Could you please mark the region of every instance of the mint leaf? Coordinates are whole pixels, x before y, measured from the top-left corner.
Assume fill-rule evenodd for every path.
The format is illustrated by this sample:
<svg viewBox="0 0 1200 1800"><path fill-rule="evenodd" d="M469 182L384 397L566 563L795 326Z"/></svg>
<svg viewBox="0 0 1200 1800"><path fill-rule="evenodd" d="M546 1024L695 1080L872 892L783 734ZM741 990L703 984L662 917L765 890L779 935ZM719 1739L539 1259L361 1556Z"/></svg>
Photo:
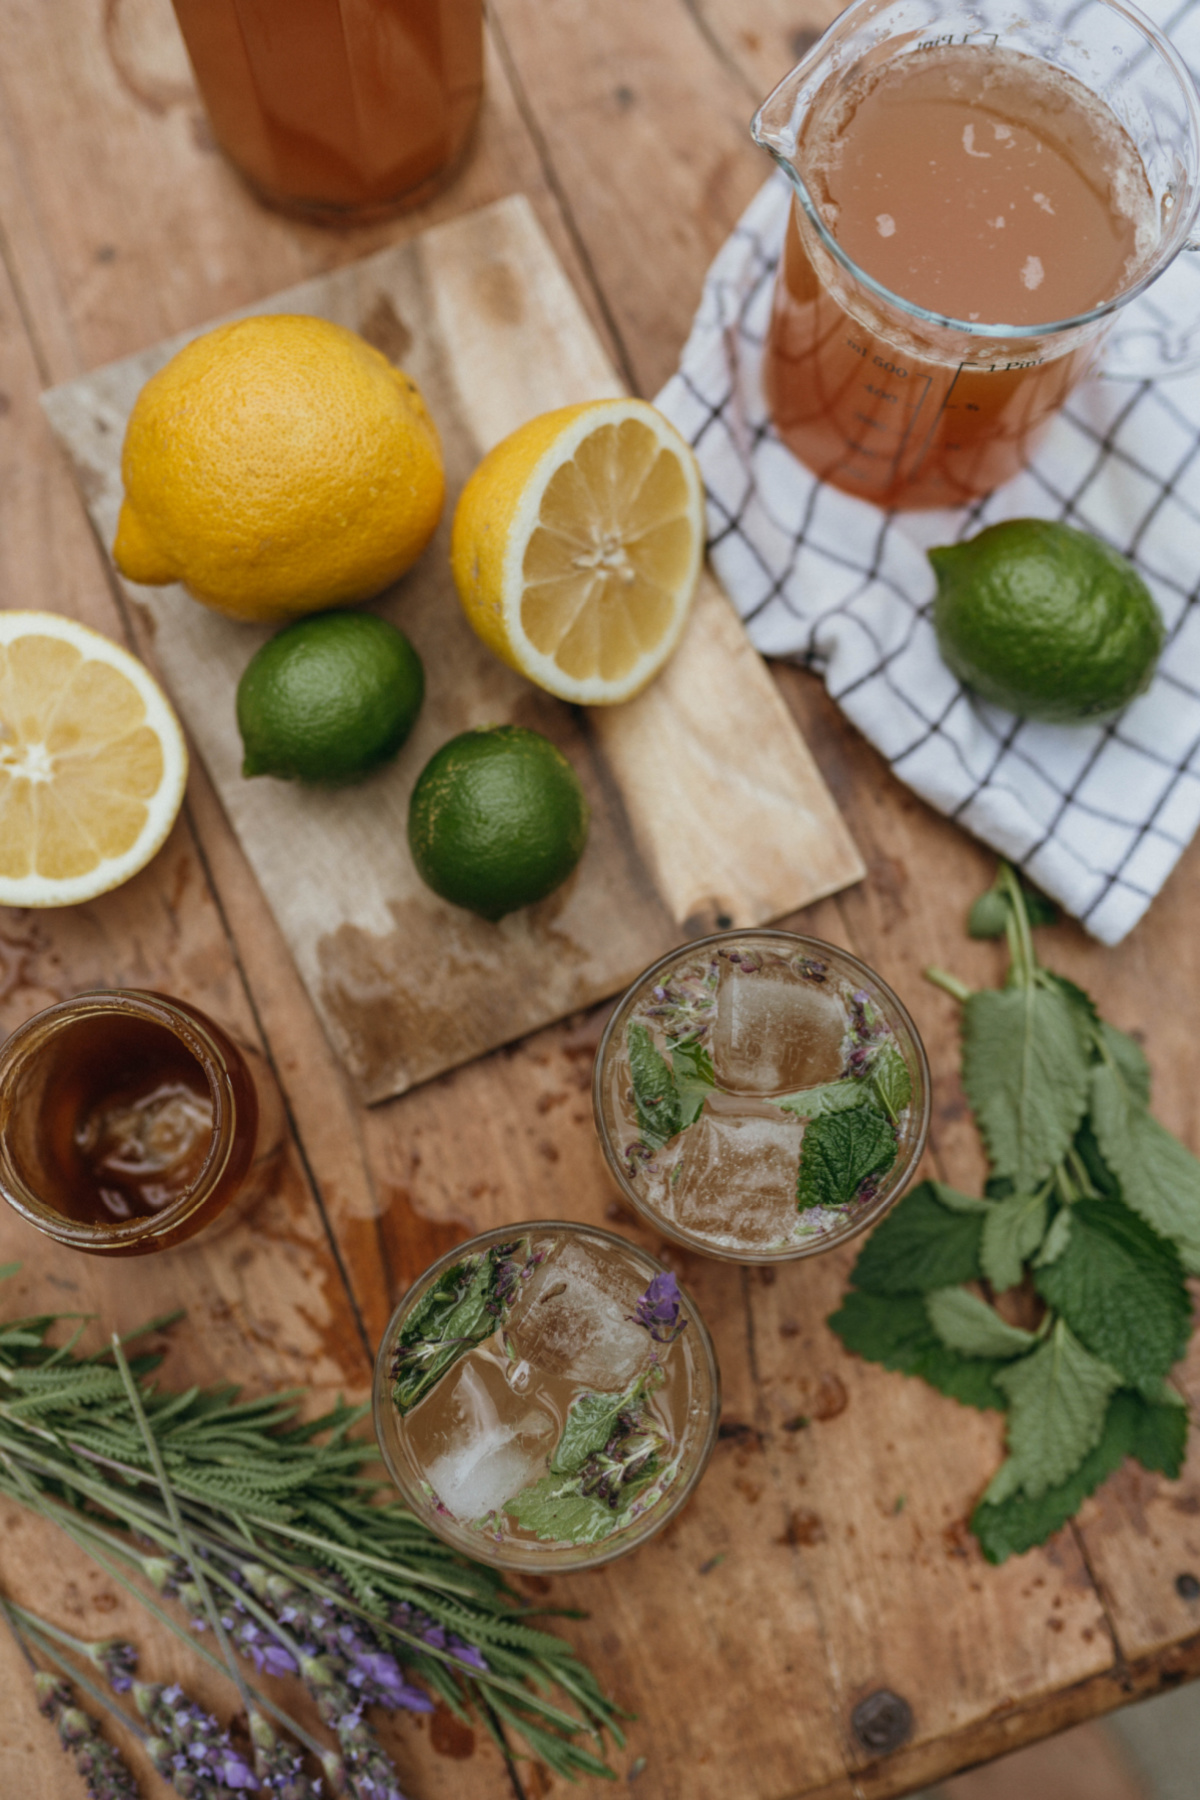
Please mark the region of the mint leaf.
<svg viewBox="0 0 1200 1800"><path fill-rule="evenodd" d="M999 1369L993 1378L1010 1399L1008 1439L1014 1470L1025 1493L1034 1500L1071 1475L1102 1437L1110 1393L1121 1384L1118 1373L1084 1349L1062 1318L1057 1320L1048 1339L1033 1353Z"/></svg>
<svg viewBox="0 0 1200 1800"><path fill-rule="evenodd" d="M1122 1197L1158 1234L1175 1242L1188 1273L1200 1273L1200 1162L1150 1114L1116 1069L1102 1063L1091 1071L1091 1120L1104 1161L1119 1181Z"/></svg>
<svg viewBox="0 0 1200 1800"><path fill-rule="evenodd" d="M1073 1148L1083 1164L1087 1175L1094 1188L1104 1197L1121 1198L1120 1184L1103 1159L1090 1118L1084 1117L1076 1136Z"/></svg>
<svg viewBox="0 0 1200 1800"><path fill-rule="evenodd" d="M970 1525L988 1561L996 1564L1039 1545L1065 1525L1091 1493L1132 1453L1140 1410L1152 1411L1136 1396L1125 1391L1116 1393L1109 1405L1100 1440L1066 1479L1045 1489L1035 1500L1019 1489L1005 1495L1000 1480L994 1481L972 1514ZM1001 1476L1011 1466L1006 1463L1000 1471Z"/></svg>
<svg viewBox="0 0 1200 1800"><path fill-rule="evenodd" d="M671 1059L672 1071L680 1105L680 1129L686 1128L699 1118L708 1094L717 1087L714 1067L710 1053L698 1037L692 1036L671 1044Z"/></svg>
<svg viewBox="0 0 1200 1800"><path fill-rule="evenodd" d="M894 1044L886 1043L881 1048L871 1069L870 1080L877 1102L893 1123L897 1124L902 1113L912 1097L912 1081L909 1069L900 1051Z"/></svg>
<svg viewBox="0 0 1200 1800"><path fill-rule="evenodd" d="M984 1222L980 1258L983 1273L995 1292L1002 1292L1018 1284L1022 1278L1024 1261L1033 1256L1039 1247L1046 1232L1047 1198L1014 1193L1006 1198L991 1202Z"/></svg>
<svg viewBox="0 0 1200 1800"><path fill-rule="evenodd" d="M1147 1469L1177 1479L1181 1472L1186 1452L1189 1416L1186 1404L1175 1390L1165 1383L1155 1397L1140 1396L1135 1429L1129 1451Z"/></svg>
<svg viewBox="0 0 1200 1800"><path fill-rule="evenodd" d="M642 1139L651 1150L659 1149L682 1129L682 1111L679 1093L672 1070L655 1046L650 1030L639 1022L629 1026L627 1041L636 1115Z"/></svg>
<svg viewBox="0 0 1200 1800"><path fill-rule="evenodd" d="M446 1270L421 1298L407 1318L396 1345L391 1369L393 1401L402 1415L407 1414L466 1351L493 1334L503 1322L517 1292L523 1272L530 1267L531 1246L528 1237L492 1246L489 1250L466 1257Z"/></svg>
<svg viewBox="0 0 1200 1800"><path fill-rule="evenodd" d="M953 1399L981 1410L1004 1410L1005 1399L991 1377L1001 1363L961 1356L944 1345L930 1323L922 1298L915 1294L889 1296L851 1290L844 1295L841 1308L827 1322L848 1350L888 1368L918 1377Z"/></svg>
<svg viewBox="0 0 1200 1800"><path fill-rule="evenodd" d="M960 1285L933 1290L925 1296L925 1308L930 1321L942 1342L963 1356L999 1359L1010 1359L1029 1350L1036 1341L1032 1333L1010 1325L981 1298Z"/></svg>
<svg viewBox="0 0 1200 1800"><path fill-rule="evenodd" d="M849 1111L862 1105L870 1099L870 1090L867 1082L852 1077L817 1086L775 1099L772 1103L805 1119L813 1119L828 1113Z"/></svg>
<svg viewBox="0 0 1200 1800"><path fill-rule="evenodd" d="M1005 895L993 887L980 895L970 908L967 921L967 932L972 939L993 939L1003 937L1006 931L1009 912L1009 904Z"/></svg>
<svg viewBox="0 0 1200 1800"><path fill-rule="evenodd" d="M1085 1051L1090 1052L1094 1049L1101 1026L1100 1014L1095 1002L1087 992L1068 978L1038 966L1036 979L1041 985L1060 994L1071 1006Z"/></svg>
<svg viewBox="0 0 1200 1800"><path fill-rule="evenodd" d="M577 1545L596 1543L615 1530L618 1514L604 1502L580 1493L576 1478L549 1474L523 1490L505 1506L505 1511L540 1539Z"/></svg>
<svg viewBox="0 0 1200 1800"><path fill-rule="evenodd" d="M1072 1214L1070 1208L1064 1207L1056 1215L1036 1257L1036 1266L1040 1268L1052 1265L1064 1252L1069 1242L1072 1228Z"/></svg>
<svg viewBox="0 0 1200 1800"><path fill-rule="evenodd" d="M936 1184L925 1180L914 1187L872 1232L857 1260L849 1280L854 1287L880 1294L921 1293L975 1279L981 1274L979 1259L983 1220L979 1214L950 1212L938 1201Z"/></svg>
<svg viewBox="0 0 1200 1800"><path fill-rule="evenodd" d="M550 1463L552 1474L576 1474L590 1456L607 1445L619 1414L640 1400L643 1383L640 1378L621 1394L584 1392L570 1401L562 1433Z"/></svg>
<svg viewBox="0 0 1200 1800"><path fill-rule="evenodd" d="M1177 1250L1120 1202L1080 1200L1071 1208L1071 1234L1062 1254L1054 1262L1035 1271L1035 1285L1045 1300L1063 1317L1083 1345L1114 1368L1134 1387L1156 1384L1185 1352L1191 1331L1191 1307Z"/></svg>
<svg viewBox="0 0 1200 1800"><path fill-rule="evenodd" d="M1022 1191L1031 1192L1066 1154L1084 1112L1087 1099L1088 1064L1073 1005L1059 992L1032 984L999 991L987 989L974 992L963 1005L963 1083L997 1173L1011 1176Z"/></svg>
<svg viewBox="0 0 1200 1800"><path fill-rule="evenodd" d="M931 1180L929 1184L936 1198L941 1205L953 1212L965 1214L976 1214L985 1218L991 1209L988 1201L975 1196L968 1196L936 1180Z"/></svg>
<svg viewBox="0 0 1200 1800"><path fill-rule="evenodd" d="M897 1146L892 1124L874 1106L867 1104L846 1112L826 1113L810 1121L802 1137L797 1184L797 1200L800 1211L816 1206L834 1207L852 1200L867 1177L885 1172L896 1160Z"/></svg>
<svg viewBox="0 0 1200 1800"><path fill-rule="evenodd" d="M1102 1047L1115 1064L1124 1081L1136 1098L1148 1107L1151 1095L1151 1069L1141 1045L1132 1037L1101 1020L1100 1027Z"/></svg>

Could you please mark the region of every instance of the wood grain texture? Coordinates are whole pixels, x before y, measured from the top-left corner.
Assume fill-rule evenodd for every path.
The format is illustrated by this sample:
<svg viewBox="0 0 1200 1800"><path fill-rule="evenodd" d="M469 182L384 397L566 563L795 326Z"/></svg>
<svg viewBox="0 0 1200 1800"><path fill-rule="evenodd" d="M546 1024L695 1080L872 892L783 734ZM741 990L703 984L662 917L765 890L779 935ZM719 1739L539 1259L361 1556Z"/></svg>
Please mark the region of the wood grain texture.
<svg viewBox="0 0 1200 1800"><path fill-rule="evenodd" d="M271 632L238 624L195 604L181 588L124 587L149 620L159 666L291 949L331 1040L365 1100L378 1102L627 985L639 970L704 919L757 924L862 877L861 860L738 618L710 582L688 628L670 687L628 707L579 712L552 700L495 660L465 624L449 572L447 541L456 496L481 455L529 418L554 407L619 393L621 385L526 201L516 196L274 296L251 311L316 314L360 331L415 378L441 431L449 492L444 519L430 550L413 571L374 605L412 640L426 668L428 702L402 755L363 784L335 791L242 776L234 697L245 663ZM558 893L493 925L440 900L422 883L407 849L406 824L411 787L433 751L459 732L500 721L532 726L560 744L580 774L592 815L588 845L578 870ZM100 541L112 543L122 496L119 448L139 389L187 340L189 333L50 391L43 404L75 470Z"/></svg>
<svg viewBox="0 0 1200 1800"><path fill-rule="evenodd" d="M846 1356L821 1323L840 1280L838 1263L763 1278L681 1258L716 1337L725 1377L725 1432L697 1499L662 1541L600 1575L529 1591L538 1604L577 1602L589 1617L562 1624L635 1719L617 1768L639 1800L891 1800L971 1764L1200 1673L1200 1606L1177 1595L1175 1576L1200 1569L1196 1475L1172 1485L1126 1467L1053 1543L996 1572L979 1562L960 1525L997 1458L995 1426L922 1387ZM492 1L504 54L491 57L481 137L459 184L418 216L364 232L324 235L262 213L206 144L194 98L138 101L112 67L99 0L0 0L11 52L0 72L0 232L16 295L0 280L0 389L13 398L0 427L0 601L69 609L104 631L121 630L102 564L36 407L35 390L187 328L519 187L526 191L616 365L649 394L673 369L708 259L763 175L744 124L776 68L751 69L730 36L813 28L815 5L706 0ZM248 1036L259 1026L297 1125L294 1168L312 1177L305 1314L353 1369L355 1322L320 1234L319 1200L372 1342L399 1292L439 1251L488 1224L569 1211L639 1236L606 1177L592 1133L587 1085L604 1009L587 1011L369 1112L351 1095L260 890L199 763L176 839L131 887L70 915L0 914L1 1025L93 980L142 980L187 993ZM775 678L864 854L868 879L796 917L797 926L846 945L881 971L914 1010L934 1067L930 1169L969 1191L983 1166L958 1079L957 1008L921 979L928 961L950 964L972 985L1000 978L1002 952L964 937L965 907L991 879L992 857L897 783L807 673L777 668ZM1117 950L1102 949L1071 924L1040 935L1046 960L1088 987L1114 1022L1144 1034L1162 1120L1200 1148L1193 996L1200 988L1200 848L1191 848L1143 923ZM144 1284L187 1290L203 1324L229 1295L234 1327L180 1335L172 1373L283 1380L288 1323L273 1305L270 1261L240 1314L238 1274L215 1255L124 1283L11 1227L0 1256L24 1255L30 1305L61 1305L66 1290L126 1327L158 1304ZM24 1675L0 1639L0 1792L25 1800L78 1800L80 1786L30 1701ZM109 1627L58 1543L1 1517L0 1582L30 1579L65 1625ZM411 1800L501 1800L514 1792L479 1732L473 1757L454 1762L406 1727L401 1759ZM849 1728L852 1699L882 1675L912 1704L913 1740L867 1763ZM165 80L172 26L167 0L121 0L126 61ZM527 1800L596 1799L521 1765ZM173 1649L139 1626L148 1668L167 1670ZM152 660L155 648L134 614L135 641ZM1180 1377L1198 1394L1194 1355Z"/></svg>

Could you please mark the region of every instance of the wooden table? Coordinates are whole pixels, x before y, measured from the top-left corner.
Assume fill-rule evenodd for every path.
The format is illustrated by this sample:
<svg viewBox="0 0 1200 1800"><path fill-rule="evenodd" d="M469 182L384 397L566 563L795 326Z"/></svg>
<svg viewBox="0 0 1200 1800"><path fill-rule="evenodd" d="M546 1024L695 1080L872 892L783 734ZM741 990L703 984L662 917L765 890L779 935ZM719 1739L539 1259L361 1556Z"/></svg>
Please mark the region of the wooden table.
<svg viewBox="0 0 1200 1800"><path fill-rule="evenodd" d="M642 1800L881 1800L1200 1672L1200 1610L1176 1590L1177 1575L1200 1570L1200 1460L1172 1485L1128 1465L1046 1549L990 1570L967 1534L964 1515L999 1459L1000 1423L846 1355L824 1326L852 1259L848 1253L776 1271L676 1258L717 1338L727 1397L720 1445L697 1498L660 1540L607 1572L532 1586L552 1604L586 1607L590 1618L563 1625L636 1720L617 1765ZM651 396L674 367L709 260L766 172L745 128L754 105L837 8L818 0L490 0L486 105L472 157L454 186L419 215L352 233L301 227L258 209L214 150L166 0L0 0L0 605L67 611L153 657L153 645L123 607L36 402L41 389L510 191L526 192L633 389ZM89 984L152 985L194 1000L269 1055L289 1106L290 1142L280 1185L253 1222L190 1251L117 1267L54 1249L13 1219L0 1218L0 1260L24 1259L3 1307L91 1309L121 1328L179 1301L191 1318L175 1335L167 1377L363 1391L372 1349L397 1294L436 1254L474 1231L522 1217L566 1214L639 1232L617 1205L593 1136L587 1085L602 1015L580 1016L386 1106L355 1106L201 768L194 768L184 814L164 851L138 879L94 905L55 913L0 911L0 1029ZM852 947L900 990L918 1017L936 1078L929 1171L968 1189L982 1173L976 1136L958 1083L955 1008L920 977L934 959L979 982L997 978L1000 952L963 936L965 906L990 880L992 857L896 783L806 674L780 667L779 680L869 862L867 882L796 917L797 927ZM1044 938L1051 961L1092 990L1117 1024L1144 1031L1163 1121L1200 1145L1191 999L1200 989L1200 851L1192 850L1136 932L1114 952L1065 925ZM2 1584L84 1635L129 1629L155 1678L183 1672L187 1656L54 1536L7 1507L0 1516ZM517 1787L481 1731L471 1738L437 1720L399 1722L391 1737L412 1800L501 1800ZM76 1800L80 1784L33 1706L25 1671L0 1636L0 1789L8 1800ZM862 1700L886 1688L908 1701L913 1731L899 1748L852 1722ZM536 1800L567 1787L522 1764L519 1791ZM1186 1391L1200 1397L1200 1353L1179 1372Z"/></svg>

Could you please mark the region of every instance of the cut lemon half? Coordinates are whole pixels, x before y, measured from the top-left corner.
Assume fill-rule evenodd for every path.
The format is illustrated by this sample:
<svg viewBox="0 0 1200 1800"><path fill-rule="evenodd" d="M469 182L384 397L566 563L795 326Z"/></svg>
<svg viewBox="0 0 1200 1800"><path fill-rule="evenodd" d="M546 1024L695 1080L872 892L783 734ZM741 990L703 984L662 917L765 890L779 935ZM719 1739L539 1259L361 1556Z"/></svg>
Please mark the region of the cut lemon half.
<svg viewBox="0 0 1200 1800"><path fill-rule="evenodd" d="M546 690L568 701L592 705L628 701L656 675L680 641L702 565L705 538L703 486L692 451L671 424L648 403L631 398L582 403L536 417L494 448L477 468L461 494L454 520L450 553L456 586L467 618L478 635L502 660Z"/></svg>
<svg viewBox="0 0 1200 1800"><path fill-rule="evenodd" d="M0 611L0 904L25 907L61 906L88 900L124 882L146 864L163 844L179 810L187 774L187 753L178 720L158 685L135 658L96 632L58 614Z"/></svg>

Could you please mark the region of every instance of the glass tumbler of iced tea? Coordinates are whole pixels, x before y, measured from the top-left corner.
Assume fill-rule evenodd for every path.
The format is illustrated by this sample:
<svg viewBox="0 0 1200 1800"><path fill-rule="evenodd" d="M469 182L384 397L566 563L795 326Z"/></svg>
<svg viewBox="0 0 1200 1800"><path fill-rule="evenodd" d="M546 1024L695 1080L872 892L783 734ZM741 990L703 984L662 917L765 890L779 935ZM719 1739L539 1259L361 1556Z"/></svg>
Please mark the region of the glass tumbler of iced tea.
<svg viewBox="0 0 1200 1800"><path fill-rule="evenodd" d="M880 977L849 953L821 941L771 929L724 932L686 945L649 967L618 1003L599 1045L592 1084L596 1127L606 1161L629 1203L664 1236L707 1255L750 1263L767 1263L820 1253L862 1232L899 1198L920 1160L929 1126L930 1084L925 1048L905 1007Z"/></svg>
<svg viewBox="0 0 1200 1800"><path fill-rule="evenodd" d="M237 1197L244 1205L279 1152L282 1109L276 1095L253 1077L248 1058L224 1030L195 1007L156 993L119 989L88 991L41 1012L18 1027L0 1047L0 1196L33 1226L63 1245L94 1254L126 1257L174 1247L212 1223Z"/></svg>
<svg viewBox="0 0 1200 1800"><path fill-rule="evenodd" d="M624 1554L658 1532L683 1506L704 1471L716 1438L720 1404L718 1368L709 1334L693 1302L655 1258L610 1232L560 1221L535 1221L488 1232L444 1255L413 1285L388 1324L377 1357L374 1396L375 1427L383 1459L407 1503L445 1542L507 1569L549 1572L593 1567Z"/></svg>
<svg viewBox="0 0 1200 1800"><path fill-rule="evenodd" d="M482 91L482 0L173 0L175 12L217 141L262 199L286 210L329 220L380 215L423 201L452 171L469 138Z"/></svg>
<svg viewBox="0 0 1200 1800"><path fill-rule="evenodd" d="M824 480L885 507L957 506L1011 478L1031 455L1041 428L1096 363L1112 321L1184 248L1193 249L1200 196L1200 107L1189 70L1155 26L1125 0L1047 0L1031 9L1003 0L856 0L761 106L751 130L787 173L794 195L764 363L765 396L779 434L792 451ZM1131 341L1113 372L1141 378L1176 371L1181 350L1146 341Z"/></svg>

